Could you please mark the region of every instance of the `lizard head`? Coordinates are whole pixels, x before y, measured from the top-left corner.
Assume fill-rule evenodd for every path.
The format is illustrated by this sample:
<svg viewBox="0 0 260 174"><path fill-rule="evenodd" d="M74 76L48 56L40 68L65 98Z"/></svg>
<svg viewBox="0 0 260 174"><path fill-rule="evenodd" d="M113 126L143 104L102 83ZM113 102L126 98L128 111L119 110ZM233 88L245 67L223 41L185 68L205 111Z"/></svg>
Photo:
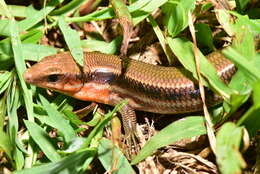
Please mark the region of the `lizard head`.
<svg viewBox="0 0 260 174"><path fill-rule="evenodd" d="M67 94L65 93L71 94L80 90L83 86L83 81L82 74L79 67L73 59L70 53L66 52L62 53L51 56L46 57L43 59L38 63L29 68L24 74L24 78L26 82L43 88L46 88L61 92Z"/></svg>

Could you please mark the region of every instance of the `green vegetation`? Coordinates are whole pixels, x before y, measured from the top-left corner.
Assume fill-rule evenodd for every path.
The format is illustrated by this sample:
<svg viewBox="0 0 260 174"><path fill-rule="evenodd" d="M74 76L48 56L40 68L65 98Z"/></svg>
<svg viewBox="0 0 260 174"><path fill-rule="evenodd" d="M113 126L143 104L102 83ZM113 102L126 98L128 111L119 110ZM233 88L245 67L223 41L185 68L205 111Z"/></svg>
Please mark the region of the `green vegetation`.
<svg viewBox="0 0 260 174"><path fill-rule="evenodd" d="M138 164L159 149L184 139L207 134L210 143L204 147L211 147L213 158L199 161L209 167L211 172L218 172L211 165L217 167L220 173L227 174L243 173L245 170L249 172L259 172L259 153L260 141L258 137L258 131L260 127L260 56L259 52L260 26L260 4L253 0L241 0L219 1L171 0L129 0L126 5L120 0L111 0L110 2L98 0L94 2L79 0L66 1L60 0L22 2L21 5L8 3L0 0L0 112L0 171L11 171L18 174L55 173L77 173L113 171L117 173L136 173L132 166ZM80 105L76 100L61 94L50 96L43 90L25 83L23 76L27 64L38 61L45 57L61 51L69 50L79 65L83 66L83 50L92 51L97 51L109 54L123 54L127 49L129 54L140 53L155 47L154 43L159 43L161 52L153 55L161 58L165 65L175 65L177 60L201 83L221 95L224 99L223 104L213 108L209 108L209 113L205 110L198 114L186 114L183 119L179 119L167 126L150 139L139 152L132 161L128 161L121 151L109 140L103 137L106 125L110 129L110 121L115 114L125 103L118 104L111 112L108 108L103 116L95 110L90 121L81 121L73 111ZM235 64L238 70L228 85L224 84L218 77L215 70L208 62L204 55L219 49L223 54ZM199 172L195 167L177 167L180 162L174 163L176 171ZM196 58L200 58L200 69L198 74L194 57L194 49ZM154 164L159 157L156 152L154 160ZM134 41L127 44L131 36ZM138 113L138 117L143 117L142 113ZM256 153L251 155L248 149ZM145 169L138 165L139 170Z"/></svg>

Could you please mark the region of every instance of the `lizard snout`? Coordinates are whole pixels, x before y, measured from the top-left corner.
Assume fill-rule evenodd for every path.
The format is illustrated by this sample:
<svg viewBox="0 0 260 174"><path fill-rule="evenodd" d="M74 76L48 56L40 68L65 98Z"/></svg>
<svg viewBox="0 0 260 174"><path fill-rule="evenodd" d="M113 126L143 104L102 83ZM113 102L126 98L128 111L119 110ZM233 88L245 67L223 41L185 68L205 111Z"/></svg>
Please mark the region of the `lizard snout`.
<svg viewBox="0 0 260 174"><path fill-rule="evenodd" d="M24 80L28 83L31 83L33 78L32 74L28 71L30 70L26 70L23 75Z"/></svg>

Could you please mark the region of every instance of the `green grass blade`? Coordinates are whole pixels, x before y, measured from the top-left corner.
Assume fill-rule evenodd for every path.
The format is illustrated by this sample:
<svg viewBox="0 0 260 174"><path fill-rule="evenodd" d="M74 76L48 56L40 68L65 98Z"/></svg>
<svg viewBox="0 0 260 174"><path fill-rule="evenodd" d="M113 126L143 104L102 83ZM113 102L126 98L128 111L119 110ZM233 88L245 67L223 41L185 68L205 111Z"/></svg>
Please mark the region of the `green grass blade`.
<svg viewBox="0 0 260 174"><path fill-rule="evenodd" d="M11 45L11 41L10 37L7 38L0 41L0 61L6 61L6 59L13 59L13 54ZM42 31L36 29L27 32L23 34L20 34L20 39L21 39L23 44L31 43L35 43L38 42L42 35Z"/></svg>
<svg viewBox="0 0 260 174"><path fill-rule="evenodd" d="M67 4L58 9L54 10L51 14L52 15L61 15L65 13L69 12L76 9L78 7L85 1L83 0L73 0L71 1Z"/></svg>
<svg viewBox="0 0 260 174"><path fill-rule="evenodd" d="M92 139L101 131L102 131L106 124L111 120L113 115L123 107L127 102L128 101L125 101L121 102L122 103L116 105L112 111L106 114L104 119L95 126L95 127L88 136L81 148L82 149L83 149L87 148L90 144Z"/></svg>
<svg viewBox="0 0 260 174"><path fill-rule="evenodd" d="M14 172L16 174L60 174L69 173L71 174L82 173L82 170L80 173L80 168L81 166L87 158L89 158L95 155L96 154L96 150L94 149L86 149L88 150L79 153L75 153L68 156L59 161L46 164L40 166L36 166L32 168Z"/></svg>
<svg viewBox="0 0 260 174"><path fill-rule="evenodd" d="M83 66L84 57L83 52L83 50L81 46L80 38L78 32L77 32L69 27L66 23L64 19L65 18L61 16L58 21L59 28L60 28L62 32L65 39L66 43L68 46L70 50L73 57L79 65Z"/></svg>
<svg viewBox="0 0 260 174"><path fill-rule="evenodd" d="M87 125L92 127L98 124L98 123L101 119L102 118L101 114L100 114L97 112L94 113L93 117L90 121L86 122L83 121L79 119L77 115L73 112L69 110L64 110L63 112L69 120L73 123L78 126L83 125Z"/></svg>
<svg viewBox="0 0 260 174"><path fill-rule="evenodd" d="M27 10L31 12L30 13L27 17L27 18L18 22L17 23L18 27L18 31L19 33L23 31L25 31L31 28L44 19L55 7L48 6L38 11L39 10L35 10L32 6L27 7ZM1 27L2 25L1 31L1 35L9 36L11 35L10 30L11 32L12 26L11 21L7 21L5 22L1 22Z"/></svg>
<svg viewBox="0 0 260 174"><path fill-rule="evenodd" d="M12 159L12 153L14 149L13 150L14 145L13 147L12 144L10 140L9 135L8 135L4 132L2 131L4 130L0 130L0 149L4 151L9 159Z"/></svg>
<svg viewBox="0 0 260 174"><path fill-rule="evenodd" d="M34 61L38 61L47 56L53 55L57 53L57 49L53 47L42 45L37 44L33 44L29 43L31 44L22 44L23 52L24 56L26 59L27 60Z"/></svg>
<svg viewBox="0 0 260 174"><path fill-rule="evenodd" d="M185 68L191 72L192 72L193 76L193 77L197 79L197 76L195 63L193 49L193 44L189 41L182 39L179 38L173 39L169 37L168 36L167 40L171 49ZM222 82L216 72L215 68L211 65L205 57L200 52L200 72L201 72L203 76L207 77L207 79L210 83L211 86L216 90L226 99L230 99L230 94L235 93Z"/></svg>
<svg viewBox="0 0 260 174"><path fill-rule="evenodd" d="M138 154L133 160L131 164L136 164L144 159L150 155L156 150L162 147L173 143L177 141L185 138L189 138L200 135L206 134L206 129L204 125L205 123L203 117L195 116L191 116L179 120L174 122L163 129L157 134L150 139L141 150Z"/></svg>
<svg viewBox="0 0 260 174"><path fill-rule="evenodd" d="M134 3L127 7L129 10L132 16L134 25L136 25L142 21L150 14L155 10L168 1L166 0L141 0L143 1L138 1ZM104 8L104 9L97 11L82 17L73 17L69 18L69 17L66 18L66 22L83 22L96 21L114 18L115 17L115 13L114 15L112 8Z"/></svg>
<svg viewBox="0 0 260 174"><path fill-rule="evenodd" d="M75 134L74 130L70 124L69 121L64 118L63 114L56 110L44 97L40 95L40 97L39 95L42 104L48 115L50 120L51 126L57 129L64 137L66 143L68 143L72 141L72 139L76 137L76 132Z"/></svg>
<svg viewBox="0 0 260 174"><path fill-rule="evenodd" d="M18 34L18 28L16 23L14 19L11 19L11 38L12 48L14 56L15 64L17 72L20 82L21 86L23 90L23 95L26 108L29 120L32 121L34 120L32 103L32 96L25 83L23 77L23 73L24 73L26 68L25 65L21 42L20 38Z"/></svg>
<svg viewBox="0 0 260 174"><path fill-rule="evenodd" d="M94 51L98 51L107 54L116 54L118 52L121 42L121 37L117 37L109 43L105 42L106 41L92 40L81 40L81 44L83 48L87 48L89 50Z"/></svg>
<svg viewBox="0 0 260 174"><path fill-rule="evenodd" d="M5 93L0 99L0 131L3 131L6 114L7 110L6 101L7 94L6 96L7 93Z"/></svg>
<svg viewBox="0 0 260 174"><path fill-rule="evenodd" d="M7 89L11 82L13 73L12 72L4 71L2 74L0 71L0 80L1 78L0 83L0 94L1 94Z"/></svg>
<svg viewBox="0 0 260 174"><path fill-rule="evenodd" d="M34 26L45 18L46 18L46 16L56 7L51 6L47 6L42 9L38 11L34 10L34 11L33 15L28 15L28 17L27 18L23 20L18 23L20 33L21 31L25 31L29 29ZM27 7L30 8L32 7Z"/></svg>
<svg viewBox="0 0 260 174"><path fill-rule="evenodd" d="M21 37L22 43L25 44L35 44L39 43L41 40L43 36L43 31L42 31L39 29L33 29L29 31L25 34L22 34ZM44 45L40 45L38 44L38 46L46 46Z"/></svg>
<svg viewBox="0 0 260 174"><path fill-rule="evenodd" d="M20 96L19 92L17 85L17 81L16 76L13 76L12 82L8 88L7 93L7 98L6 102L7 106L8 126L8 134L11 144L11 148L13 149L12 158L11 158L14 162L14 168L19 169L21 169L24 165L24 158L22 153L17 146L17 141L18 129L19 125L18 120L17 111L20 105Z"/></svg>
<svg viewBox="0 0 260 174"><path fill-rule="evenodd" d="M169 65L172 65L173 61L172 56L170 56L170 54L168 52L166 39L165 39L164 35L159 26L155 20L150 14L148 17L149 21L152 26L155 33L163 49L165 54L166 54Z"/></svg>
<svg viewBox="0 0 260 174"><path fill-rule="evenodd" d="M33 139L43 152L49 160L53 162L58 161L62 158L60 156L57 152L57 148L54 144L53 140L49 137L48 133L46 133L44 129L37 125L36 123L25 120L24 121L24 122L30 134Z"/></svg>
<svg viewBox="0 0 260 174"><path fill-rule="evenodd" d="M13 16L18 17L26 17L27 15L27 11L26 13L27 8L26 6L18 5L8 5L9 10L10 10L13 15ZM0 14L3 15L4 15L4 11L1 7L0 9Z"/></svg>
<svg viewBox="0 0 260 174"><path fill-rule="evenodd" d="M34 120L33 106L32 95L31 91L29 90L28 89L23 78L23 72L24 74L26 68L25 65L23 54L22 46L20 38L19 39L18 28L16 22L13 17L12 19L11 17L11 41L14 58L15 65L17 73L23 93L23 98L25 105L27 113L28 120L33 122ZM25 163L25 166L28 167L32 166L35 161L34 160L35 152L32 151L32 148L29 143L28 148L28 152ZM20 164L24 162L22 152L18 151L18 148L16 152L16 153L17 168L19 168L24 164Z"/></svg>

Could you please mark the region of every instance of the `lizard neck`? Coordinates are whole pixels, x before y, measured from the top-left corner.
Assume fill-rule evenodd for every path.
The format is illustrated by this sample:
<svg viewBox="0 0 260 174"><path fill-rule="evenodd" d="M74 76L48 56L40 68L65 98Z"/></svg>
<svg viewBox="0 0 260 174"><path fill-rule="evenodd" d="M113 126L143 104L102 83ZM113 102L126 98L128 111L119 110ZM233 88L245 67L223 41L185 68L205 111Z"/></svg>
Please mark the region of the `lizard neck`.
<svg viewBox="0 0 260 174"><path fill-rule="evenodd" d="M92 101L105 104L109 104L109 97L110 93L109 86L111 85L107 84L102 84L95 82L86 82L88 83L84 83L83 87L78 91L74 93L68 94L69 95L75 98L85 101Z"/></svg>

